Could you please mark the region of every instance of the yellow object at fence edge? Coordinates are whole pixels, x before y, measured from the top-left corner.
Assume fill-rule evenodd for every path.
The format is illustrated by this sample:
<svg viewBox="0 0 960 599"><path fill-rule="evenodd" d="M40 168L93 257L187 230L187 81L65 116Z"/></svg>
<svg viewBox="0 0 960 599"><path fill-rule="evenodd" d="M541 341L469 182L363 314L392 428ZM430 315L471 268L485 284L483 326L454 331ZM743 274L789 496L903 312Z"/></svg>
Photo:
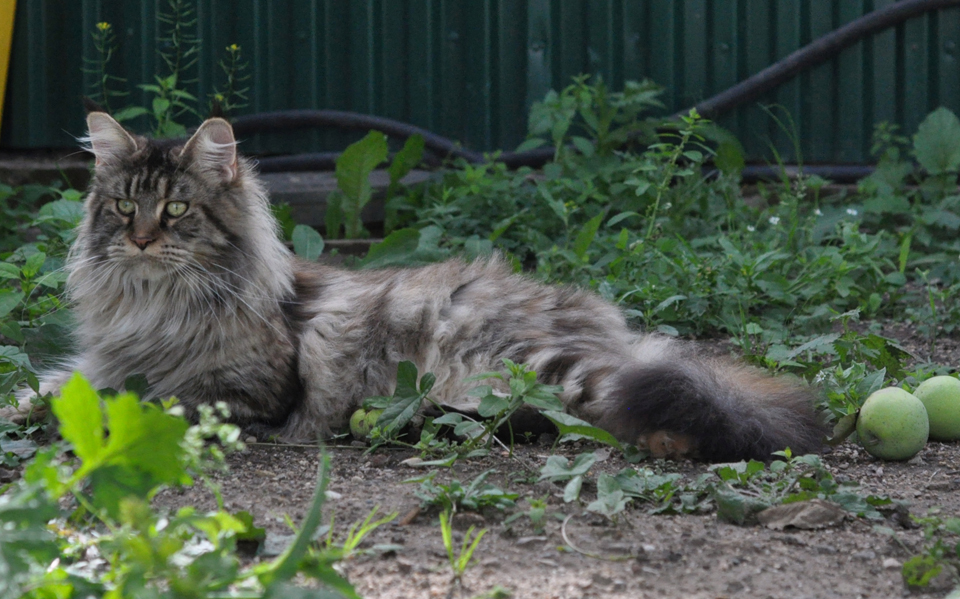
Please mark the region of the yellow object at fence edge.
<svg viewBox="0 0 960 599"><path fill-rule="evenodd" d="M2 115L6 89L7 76L12 43L12 38L16 7L16 0L0 0L0 122L2 122Z"/></svg>

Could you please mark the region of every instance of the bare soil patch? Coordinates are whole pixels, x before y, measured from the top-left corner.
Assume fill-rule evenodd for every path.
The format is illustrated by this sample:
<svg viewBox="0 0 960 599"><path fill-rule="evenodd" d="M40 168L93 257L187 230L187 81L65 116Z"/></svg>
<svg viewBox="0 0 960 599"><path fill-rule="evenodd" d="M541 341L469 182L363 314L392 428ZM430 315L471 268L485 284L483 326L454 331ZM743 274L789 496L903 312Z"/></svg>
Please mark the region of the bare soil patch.
<svg viewBox="0 0 960 599"><path fill-rule="evenodd" d="M345 573L365 598L475 596L498 586L524 598L623 597L704 598L724 597L795 598L942 596L946 588L938 584L924 594L905 591L898 567L911 553L873 528L878 522L850 517L837 527L813 531L774 531L758 526L737 526L718 522L716 514L675 516L647 515L642 504L629 508L616 525L576 504L563 504L561 485L533 481L551 451L535 444L518 447L515 458L498 455L462 462L438 474L438 482L456 478L466 482L487 469L496 469L489 482L525 497L548 497L549 511L572 517L566 527L567 538L581 549L622 561L591 558L568 549L558 520L550 518L543 533L535 532L524 517L509 527L503 525L506 514L495 510L480 514L461 512L454 517L455 543L470 524L488 530L464 579L464 588L454 589L435 510L426 510L409 519L421 502L413 494L418 485L403 482L424 472L401 464L412 452L387 450L370 456L353 447L331 447L333 497L325 506L326 520L335 514L335 530L340 533L379 504L383 512L399 512L399 520L375 530L364 545L399 545L397 551L375 552L346 562ZM230 459L231 471L220 479L227 509L251 511L258 525L267 528L271 544L291 533L284 516L299 522L308 506L316 480L318 454L315 448L256 445ZM835 476L858 481L863 493L887 494L906 503L911 513L920 514L939 506L948 514L960 514L960 445L931 442L912 463L882 463L849 443L823 457ZM212 494L197 487L181 491L166 491L159 499L160 505L214 509ZM878 524L894 528L908 549L919 548L922 534L896 515ZM658 463L665 469L695 476L707 466L691 462ZM594 468L613 473L628 465L613 454ZM587 448L566 446L560 452L571 456ZM591 500L592 489L584 489L583 497Z"/></svg>

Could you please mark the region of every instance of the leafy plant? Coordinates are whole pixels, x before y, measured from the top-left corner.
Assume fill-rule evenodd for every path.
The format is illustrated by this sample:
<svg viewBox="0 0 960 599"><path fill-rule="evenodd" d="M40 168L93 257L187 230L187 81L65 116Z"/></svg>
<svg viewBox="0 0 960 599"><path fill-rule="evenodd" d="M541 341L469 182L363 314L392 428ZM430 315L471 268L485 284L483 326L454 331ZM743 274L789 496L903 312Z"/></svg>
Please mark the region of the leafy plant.
<svg viewBox="0 0 960 599"><path fill-rule="evenodd" d="M365 234L360 214L373 195L369 177L375 168L386 160L388 155L387 137L379 131L371 131L363 139L348 146L337 159L335 173L338 184L338 191L328 195L325 217L326 232L329 238L338 238L342 225L346 239L359 238ZM424 146L424 141L421 135L414 135L407 139L402 149L397 153L388 169L390 180L388 194L396 192L400 181L409 171L420 163Z"/></svg>
<svg viewBox="0 0 960 599"><path fill-rule="evenodd" d="M91 98L99 103L109 112L111 98L124 97L130 92L114 89L112 84L125 85L126 79L109 74L109 65L117 48L116 37L111 24L107 22L97 22L92 35L95 52L95 57L84 57L83 61L84 65L83 72L92 76L94 80L91 91Z"/></svg>
<svg viewBox="0 0 960 599"><path fill-rule="evenodd" d="M146 115L151 123L153 137L161 138L181 137L186 134L185 118L200 119L205 108L199 99L187 90L196 83L201 41L195 32L197 28L196 4L191 0L166 0L165 9L158 9L157 18L160 25L156 41L158 55L163 66L163 72L154 74L152 81L136 85L150 97L148 106L130 105L113 112L114 118L122 123ZM126 80L108 74L109 63L117 47L111 24L107 22L99 22L93 31L95 56L83 60L88 66L84 70L92 75L91 96L98 101L110 112L110 98L127 96L128 92L115 89L110 84L125 84ZM222 87L216 85L209 101L218 103L222 112L229 113L245 106L248 88L242 84L250 78L244 72L248 64L242 61L240 45L232 44L225 48L226 57L218 63L225 79Z"/></svg>
<svg viewBox="0 0 960 599"><path fill-rule="evenodd" d="M455 552L453 543L452 524L452 514L448 511L443 511L439 517L443 542L453 574L455 582L459 582L470 564L473 554L478 546L480 541L488 530L482 529L474 536L475 526L471 526L464 535L463 542L459 552Z"/></svg>
<svg viewBox="0 0 960 599"><path fill-rule="evenodd" d="M76 465L69 461L64 447L43 448L25 469L23 479L0 495L0 523L5 533L0 539L0 595L32 598L59 596L131 597L285 597L289 582L298 572L347 597L358 597L353 588L336 573L332 565L356 549L355 544L376 524L368 520L348 533L349 550L310 550L324 500L329 462L323 455L316 491L305 521L290 547L275 560L243 568L235 550L237 539L257 533L248 514L231 515L221 510L203 515L186 506L170 516L154 512L148 501L163 485L191 484L190 469L207 464L197 456L197 447L216 430L226 435L220 439L229 444L236 429L217 427L209 418L196 427L156 405L142 404L130 392L113 397L101 397L77 374L51 404L60 422L60 432L76 457ZM98 565L90 564L90 555L103 556Z"/></svg>
<svg viewBox="0 0 960 599"><path fill-rule="evenodd" d="M375 506L362 522L355 522L349 527L341 543L336 543L334 539L333 519L332 517L328 535L326 541L326 548L328 553L336 551L340 554L340 559L348 559L360 553L359 546L368 535L381 526L389 523L396 519L399 513L392 513L375 521L374 518L379 510L379 506Z"/></svg>
<svg viewBox="0 0 960 599"><path fill-rule="evenodd" d="M495 470L487 470L476 477L465 488L459 480L453 479L447 484L435 483L436 470L425 477L420 479L414 479L406 482L420 482L421 486L415 494L421 499L423 507L436 506L445 511L456 511L462 509L477 511L490 507L502 510L515 504L518 494L506 492L492 484L485 482L487 478Z"/></svg>
<svg viewBox="0 0 960 599"><path fill-rule="evenodd" d="M905 585L914 589L924 588L947 567L953 568L955 574L960 563L960 518L942 517L940 508L935 508L928 511L927 515L922 517L911 515L911 519L923 529L923 539L920 551L905 561L901 568L901 572ZM906 548L897 536L895 531L889 527L877 526L874 530L891 537ZM960 580L954 580L954 584L960 584Z"/></svg>
<svg viewBox="0 0 960 599"><path fill-rule="evenodd" d="M537 535L544 532L544 525L548 510L547 496L538 498L526 498L527 510L523 511L518 511L504 519L504 525L508 527L514 522L522 517L526 516Z"/></svg>

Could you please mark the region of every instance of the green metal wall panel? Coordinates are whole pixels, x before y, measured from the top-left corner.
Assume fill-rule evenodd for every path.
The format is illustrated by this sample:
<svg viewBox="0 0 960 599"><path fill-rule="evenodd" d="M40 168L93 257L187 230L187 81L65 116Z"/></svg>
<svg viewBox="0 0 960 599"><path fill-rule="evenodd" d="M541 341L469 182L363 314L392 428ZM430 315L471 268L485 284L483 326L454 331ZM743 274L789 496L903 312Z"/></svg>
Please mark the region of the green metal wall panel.
<svg viewBox="0 0 960 599"><path fill-rule="evenodd" d="M729 87L824 34L892 0L244 0L197 0L197 36L202 40L200 59L188 77L195 79L189 90L206 99L219 75L218 62L227 44L241 44L251 74L248 112L296 108L344 109L386 116L420 125L480 150L515 147L524 137L529 104L583 72L599 74L616 89L629 79L650 78L664 85L667 110L681 109ZM795 160L794 137L806 162L867 162L873 123L883 120L897 122L910 134L927 112L942 104L960 113L960 9L949 9L917 18L863 41L765 96L760 102L738 108L720 119L741 138L754 161L770 157L772 143L786 159ZM167 0L28 0L18 3L8 90L0 143L5 148L70 147L84 126L79 96L88 92L93 78L81 72L83 56L93 56L91 33L97 21L112 23L120 45L111 66L112 73L127 78L131 94L120 103L145 103L149 97L134 84L151 81L160 63L155 40L162 26L157 19ZM263 136L243 142L246 151L293 152L338 149L356 136L333 131ZM782 131L758 104L776 104L778 116L790 115L796 133Z"/></svg>

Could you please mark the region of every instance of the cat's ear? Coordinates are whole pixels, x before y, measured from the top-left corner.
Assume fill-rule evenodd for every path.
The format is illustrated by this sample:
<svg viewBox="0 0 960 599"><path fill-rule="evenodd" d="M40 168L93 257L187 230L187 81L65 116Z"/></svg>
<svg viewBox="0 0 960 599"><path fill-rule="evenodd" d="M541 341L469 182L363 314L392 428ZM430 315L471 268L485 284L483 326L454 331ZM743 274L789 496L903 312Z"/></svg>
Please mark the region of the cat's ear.
<svg viewBox="0 0 960 599"><path fill-rule="evenodd" d="M226 182L231 182L237 177L238 169L238 162L235 139L231 125L225 120L221 118L210 118L204 122L186 144L181 153L182 157L188 155L203 168L218 174Z"/></svg>
<svg viewBox="0 0 960 599"><path fill-rule="evenodd" d="M96 156L96 166L115 164L123 158L135 152L137 148L137 144L134 138L114 119L104 112L92 112L87 115L88 135L86 139L89 143L89 150Z"/></svg>

